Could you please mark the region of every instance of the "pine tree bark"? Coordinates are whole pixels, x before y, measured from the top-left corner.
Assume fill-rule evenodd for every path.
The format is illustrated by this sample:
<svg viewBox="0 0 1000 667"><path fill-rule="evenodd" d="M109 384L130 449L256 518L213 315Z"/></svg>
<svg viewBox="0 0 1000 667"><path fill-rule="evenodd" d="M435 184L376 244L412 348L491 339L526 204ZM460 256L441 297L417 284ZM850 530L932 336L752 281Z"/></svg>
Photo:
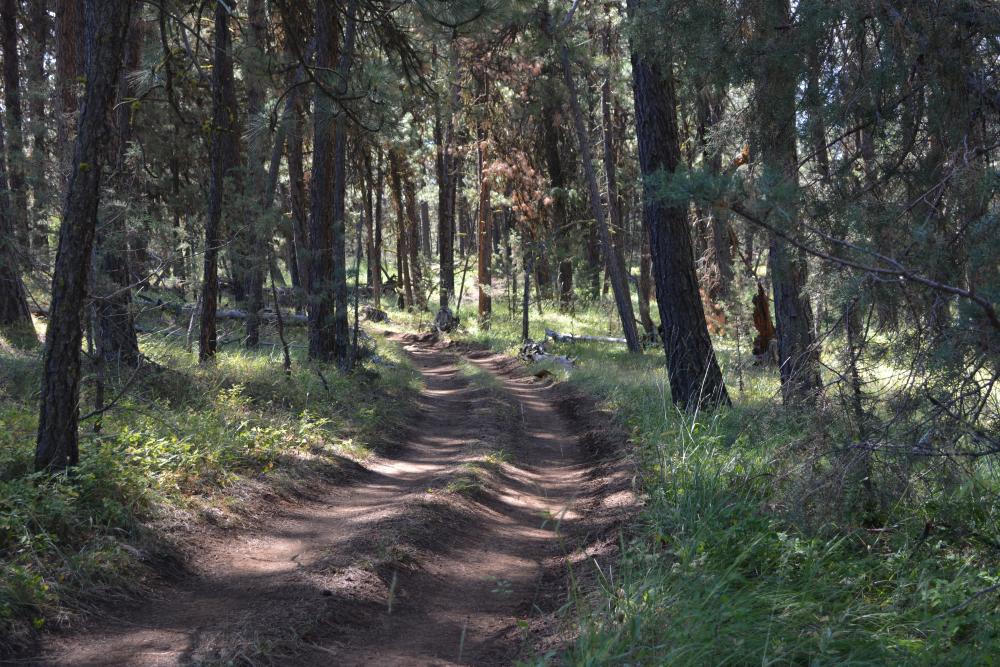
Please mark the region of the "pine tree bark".
<svg viewBox="0 0 1000 667"><path fill-rule="evenodd" d="M630 353L641 353L641 346L634 316L627 279L622 265L612 243L608 220L601 202L600 192L590 149L590 144L572 74L568 48L564 44L561 48L561 56L565 86L569 92L571 108L587 182L592 214L595 220L605 264L608 272L625 339Z"/></svg>
<svg viewBox="0 0 1000 667"><path fill-rule="evenodd" d="M140 356L132 309L132 273L130 269L126 216L115 210L105 210L96 238L98 267L95 272L94 301L97 329L94 333L99 339L98 350L104 363L103 368L138 367ZM134 13L128 30L125 65L119 77L115 122L117 127L113 141L114 155L113 171L108 180L119 199L127 199L128 195L125 191L126 171L126 152L132 134L131 107L126 101L129 95L127 73L138 69L143 35L138 13Z"/></svg>
<svg viewBox="0 0 1000 667"><path fill-rule="evenodd" d="M341 369L347 369L350 364L351 347L350 340L346 247L347 130L348 116L341 112L336 119L334 133L334 180L333 203L333 286L335 311L334 316L334 356ZM342 48L338 62L338 83L335 88L337 96L346 96L353 58L358 0L351 0L346 7L347 20Z"/></svg>
<svg viewBox="0 0 1000 667"><path fill-rule="evenodd" d="M454 175L451 170L454 162L450 145L454 125L448 109L449 118L442 123L440 106L436 109L434 133L436 144L435 167L438 184L438 243L440 272L439 283L439 308L448 308L455 288L454 267L455 188L453 186Z"/></svg>
<svg viewBox="0 0 1000 667"><path fill-rule="evenodd" d="M2 73L4 88L5 123L7 132L8 180L10 188L12 221L17 239L23 252L29 247L28 202L25 174L26 160L24 151L23 128L23 114L20 75L20 59L18 51L18 37L17 16L19 3L15 0L2 0L0 7L0 28L2 35L3 62Z"/></svg>
<svg viewBox="0 0 1000 667"><path fill-rule="evenodd" d="M397 277L402 282L404 307L410 311L414 306L414 288L410 268L410 256L409 243L410 237L403 191L402 162L403 158L398 148L393 147L389 152L390 174L390 188L396 220L397 254Z"/></svg>
<svg viewBox="0 0 1000 667"><path fill-rule="evenodd" d="M245 347L252 349L259 345L260 327L259 311L263 308L264 302L263 288L265 271L264 262L270 255L266 247L265 238L271 235L263 228L262 220L269 206L263 161L266 148L267 133L262 132L253 133L247 144L247 171L251 187L247 194L259 194L259 210L251 210L245 220L245 241L243 245L249 251L244 259L248 318L245 322ZM244 53L244 77L247 83L247 108L250 118L257 118L263 114L266 100L266 44L267 38L263 0L248 0L248 20L249 26Z"/></svg>
<svg viewBox="0 0 1000 667"><path fill-rule="evenodd" d="M428 261L432 260L431 245L431 229L429 211L429 204L421 199L419 208L420 212L421 232L420 230L421 251L424 258Z"/></svg>
<svg viewBox="0 0 1000 667"><path fill-rule="evenodd" d="M647 337L653 339L656 334L656 328L651 316L651 310L650 306L652 293L652 263L648 231L644 226L642 233L642 245L640 253L640 272L638 288L638 300L641 324Z"/></svg>
<svg viewBox="0 0 1000 667"><path fill-rule="evenodd" d="M371 149L366 149L363 156L363 169L361 181L362 196L365 213L365 254L367 259L366 276L366 284L372 291L372 296L375 300L375 282L378 277L374 247L374 210L375 206L374 199L375 181L371 161Z"/></svg>
<svg viewBox="0 0 1000 667"><path fill-rule="evenodd" d="M133 7L131 0L86 0L84 15L87 48L86 93L78 129L73 161L63 211L59 242L53 278L52 296L44 355L38 433L35 460L36 470L61 469L79 462L78 425L79 411L80 349L82 334L84 302L94 240L102 174L109 135L108 110L113 99L122 63L126 32Z"/></svg>
<svg viewBox="0 0 1000 667"><path fill-rule="evenodd" d="M780 218L782 225L794 228L799 215L797 208L798 166L796 139L796 116L797 62L784 53L779 45L787 39L787 29L791 22L790 0L754 0L754 16L757 32L763 48L755 73L755 90L757 121L759 125L758 150L766 179L772 191L768 193L771 219ZM782 393L785 404L814 404L823 388L819 370L819 348L814 338L811 305L805 290L807 267L804 255L772 233L769 240L769 268L774 298Z"/></svg>
<svg viewBox="0 0 1000 667"><path fill-rule="evenodd" d="M19 269L21 264L18 260L18 246L12 217L5 152L4 129L0 123L0 326L27 325L31 323L31 317Z"/></svg>
<svg viewBox="0 0 1000 667"><path fill-rule="evenodd" d="M459 200L458 205L458 219L460 223L461 234L460 239L462 257L466 257L477 249L477 236L476 225L473 220L471 209L471 205L467 197L463 195Z"/></svg>
<svg viewBox="0 0 1000 667"><path fill-rule="evenodd" d="M309 229L309 263L308 301L309 357L318 361L333 361L335 357L335 310L333 288L333 236L334 214L331 195L334 191L334 130L335 102L327 85L316 85L314 105L314 130ZM333 68L337 62L336 39L339 32L333 3L318 1L315 12L315 28L316 52L314 66L321 71Z"/></svg>
<svg viewBox="0 0 1000 667"><path fill-rule="evenodd" d="M610 14L610 5L605 5L607 21L604 37L604 54L607 61L601 87L601 126L608 214L609 218L609 233L611 244L611 250L626 279L626 293L628 293L627 283L628 269L625 260L621 238L624 225L624 220L617 180L617 153L614 137L614 127L612 121L612 81L614 57L614 38Z"/></svg>
<svg viewBox="0 0 1000 667"><path fill-rule="evenodd" d="M308 213L309 207L307 199L303 152L304 128L304 121L301 108L301 102L297 101L292 111L292 129L286 141L286 155L290 184L290 198L292 218L293 237L300 284L303 294L311 294L309 284L310 257L309 252L310 244L308 236Z"/></svg>
<svg viewBox="0 0 1000 667"><path fill-rule="evenodd" d="M707 220L707 245L710 250L711 272L708 283L708 296L713 300L727 294L733 279L732 258L729 240L729 213L707 205L702 214ZM720 177L722 169L722 153L720 148L709 148L709 134L722 119L723 110L722 101L722 94L714 90L708 90L699 94L696 102L698 119L697 135L702 154L703 168L714 178Z"/></svg>
<svg viewBox="0 0 1000 667"><path fill-rule="evenodd" d="M556 125L556 95L554 81L549 81L542 100L542 115L541 119L546 167L548 172L552 198L551 211L552 231L559 254L559 301L561 310L566 311L571 307L573 299L573 264L571 259L573 236L570 230L569 216L567 211L566 176L559 149L559 131Z"/></svg>
<svg viewBox="0 0 1000 667"><path fill-rule="evenodd" d="M454 149L455 137L454 115L460 103L459 61L457 39L451 38L448 48L448 65L447 98L444 104L438 104L435 109L434 134L436 147L435 160L435 169L438 182L438 251L440 268L439 287L439 308L449 308L451 299L455 292L454 243L456 232L456 203L459 175L459 160Z"/></svg>
<svg viewBox="0 0 1000 667"><path fill-rule="evenodd" d="M375 190L375 206L373 226L372 249L372 266L373 276L372 283L374 304L377 309L381 309L382 276L383 222L384 177L383 154L379 147L376 167Z"/></svg>
<svg viewBox="0 0 1000 667"><path fill-rule="evenodd" d="M677 171L681 158L677 121L675 84L669 64L660 65L651 54L644 53L637 44L632 43L633 86L640 168L643 179L643 205L644 221L649 237L658 306L663 333L662 340L665 352L673 402L689 409L728 403L728 397L708 331L699 291L686 206L668 201L662 196L660 179ZM638 20L642 7L641 0L628 0L628 11L633 20Z"/></svg>
<svg viewBox="0 0 1000 667"><path fill-rule="evenodd" d="M408 254L408 263L411 280L414 303L415 307L420 310L425 310L427 305L424 290L420 253L420 237L419 233L420 225L416 196L416 190L412 170L404 163L402 171L403 185L406 213L406 246Z"/></svg>
<svg viewBox="0 0 1000 667"><path fill-rule="evenodd" d="M79 31L83 23L84 0L56 0L55 24L56 46L56 93L55 97L56 139L55 154L58 160L58 168L61 174L67 169L70 156L69 146L71 130L77 109L77 80L83 72L83 41L80 37Z"/></svg>
<svg viewBox="0 0 1000 667"><path fill-rule="evenodd" d="M31 247L47 255L48 243L48 213L52 202L51 189L47 182L46 172L49 161L47 135L46 100L50 97L45 65L48 48L50 23L46 1L30 2L30 29L32 37L32 44L27 65L27 74L30 88L28 106L30 117L29 127L32 138L32 156L29 175L32 196L31 225Z"/></svg>
<svg viewBox="0 0 1000 667"><path fill-rule="evenodd" d="M478 324L484 331L489 329L492 317L492 275L493 229L490 178L486 172L488 153L488 131L483 120L479 119L476 126L477 138L477 151L479 186L479 204L477 224L478 270ZM488 94L488 86L484 73L479 69L475 75L477 96L485 108Z"/></svg>
<svg viewBox="0 0 1000 667"><path fill-rule="evenodd" d="M217 2L214 17L215 31L212 76L213 112L210 142L210 156L211 166L208 219L206 220L202 304L199 341L199 362L204 363L214 357L217 347L217 329L216 316L219 293L218 267L219 251L222 241L223 215L227 185L235 192L241 192L239 172L239 129L237 121L237 107L232 55L232 39L229 26L230 7Z"/></svg>

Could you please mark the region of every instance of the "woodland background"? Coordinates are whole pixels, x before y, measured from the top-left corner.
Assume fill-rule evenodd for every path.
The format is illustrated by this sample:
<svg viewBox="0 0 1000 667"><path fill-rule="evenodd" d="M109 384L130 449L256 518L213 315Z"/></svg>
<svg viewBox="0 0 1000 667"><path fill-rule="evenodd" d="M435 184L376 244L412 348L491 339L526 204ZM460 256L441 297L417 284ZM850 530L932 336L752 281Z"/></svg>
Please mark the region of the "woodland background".
<svg viewBox="0 0 1000 667"><path fill-rule="evenodd" d="M0 158L0 420L0 623L13 645L138 566L121 545L148 529L149 517L198 488L226 488L228 475L253 474L307 441L375 431L413 392L403 362L364 334L365 319L441 329L507 350L556 333L609 337L618 342L565 339L524 350L554 373L607 400L633 432L647 505L625 545L622 570L598 597L579 601L579 639L564 657L580 663L742 661L972 662L996 646L1000 423L1000 228L1000 8L991 1L636 0L552 5L508 0L137 2L126 0L2 0L3 112ZM257 430L252 437L234 427L246 409ZM185 447L197 422L203 447Z"/></svg>

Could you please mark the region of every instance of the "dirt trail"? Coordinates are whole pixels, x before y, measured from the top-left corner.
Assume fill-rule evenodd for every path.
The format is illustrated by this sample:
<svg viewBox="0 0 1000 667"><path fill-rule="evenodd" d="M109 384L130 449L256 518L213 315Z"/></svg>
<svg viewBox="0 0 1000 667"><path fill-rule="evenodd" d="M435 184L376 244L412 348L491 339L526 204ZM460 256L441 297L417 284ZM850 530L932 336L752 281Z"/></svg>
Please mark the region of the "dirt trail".
<svg viewBox="0 0 1000 667"><path fill-rule="evenodd" d="M566 558L583 559L613 543L613 520L630 501L622 477L594 464L594 434L582 420L567 418L575 406L553 395L553 389L531 377L521 377L506 358L483 352L465 354L412 336L400 338L423 379L419 417L403 443L367 466L347 486L333 487L317 502L287 504L250 534L225 534L206 542L191 567L193 573L142 604L124 607L84 633L49 639L35 665L170 665L225 661L306 665L507 665L542 633L554 632L540 619L565 598Z"/></svg>

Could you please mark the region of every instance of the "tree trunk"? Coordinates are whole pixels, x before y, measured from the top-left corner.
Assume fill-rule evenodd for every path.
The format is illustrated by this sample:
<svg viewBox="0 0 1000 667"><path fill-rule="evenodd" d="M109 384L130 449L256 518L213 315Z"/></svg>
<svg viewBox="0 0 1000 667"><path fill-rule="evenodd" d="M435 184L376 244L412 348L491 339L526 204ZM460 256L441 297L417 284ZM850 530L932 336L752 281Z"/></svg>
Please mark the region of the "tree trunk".
<svg viewBox="0 0 1000 667"><path fill-rule="evenodd" d="M55 97L56 139L55 155L57 156L59 172L64 175L69 165L70 155L69 146L71 129L77 109L77 82L83 71L83 42L80 38L79 31L83 21L84 0L56 0L55 24L56 44L56 93Z"/></svg>
<svg viewBox="0 0 1000 667"><path fill-rule="evenodd" d="M794 229L798 218L797 194L790 192L798 187L798 167L796 143L796 61L784 54L778 44L787 39L786 31L791 19L789 0L760 0L755 3L757 28L762 44L766 45L755 72L759 152L767 185L771 219L780 218L782 225ZM819 349L813 335L811 304L805 291L807 268L803 254L771 233L769 244L769 266L774 296L781 381L783 399L786 404L813 404L822 390L819 366Z"/></svg>
<svg viewBox="0 0 1000 667"><path fill-rule="evenodd" d="M430 261L432 257L431 248L431 229L429 213L429 204L421 199L419 208L420 214L421 232L420 230L421 251L425 260Z"/></svg>
<svg viewBox="0 0 1000 667"><path fill-rule="evenodd" d="M404 306L408 311L414 307L414 287L411 274L409 259L410 255L409 244L410 238L407 212L404 202L402 169L402 157L398 148L392 148L389 153L390 171L390 186L394 209L396 215L397 253L397 278L402 282Z"/></svg>
<svg viewBox="0 0 1000 667"><path fill-rule="evenodd" d="M574 239L570 227L567 205L566 176L559 149L559 131L556 125L556 96L554 82L549 81L542 100L542 126L545 158L551 189L552 204L551 209L552 233L555 239L559 255L559 296L560 310L566 311L571 307L573 299L573 265L571 257Z"/></svg>
<svg viewBox="0 0 1000 667"><path fill-rule="evenodd" d="M11 199L11 217L17 239L22 253L29 247L29 236L27 193L25 174L26 160L24 151L23 130L23 115L19 65L17 16L19 3L15 0L2 0L0 7L0 29L2 33L3 60L2 73L4 92L5 119L7 133L8 177Z"/></svg>
<svg viewBox="0 0 1000 667"><path fill-rule="evenodd" d="M270 233L263 225L265 214L271 203L267 199L263 161L266 150L267 133L262 132L251 133L247 143L247 174L250 180L250 188L246 194L259 196L259 209L251 208L244 220L245 238L242 245L246 254L242 261L245 271L245 283L248 317L245 324L245 347L252 349L258 346L260 337L258 313L264 306L264 261L271 255L268 250ZM248 0L248 16L249 30L246 34L243 72L247 87L247 111L251 119L257 118L264 113L266 98L266 44L267 38L263 0Z"/></svg>
<svg viewBox="0 0 1000 667"><path fill-rule="evenodd" d="M308 228L309 221L308 216L309 205L307 199L303 157L304 123L301 107L301 102L297 101L292 111L291 132L286 141L286 160L289 173L293 239L295 247L295 255L302 294L311 294L309 276L310 262Z"/></svg>
<svg viewBox="0 0 1000 667"><path fill-rule="evenodd" d="M419 235L420 223L416 198L416 191L412 171L407 163L403 163L402 172L406 214L406 246L408 254L408 262L415 307L420 310L425 310L427 305L424 290L420 253L420 239Z"/></svg>
<svg viewBox="0 0 1000 667"><path fill-rule="evenodd" d="M373 273L373 296L376 309L381 309L382 275L383 225L383 203L384 177L383 156L381 148L379 148L376 168L375 191L375 207L373 227L373 243L372 247L373 261L372 269Z"/></svg>
<svg viewBox="0 0 1000 667"><path fill-rule="evenodd" d="M492 317L492 260L493 238L490 178L486 171L488 152L488 131L484 122L479 120L476 127L479 186L479 206L477 223L478 271L478 321L481 328L485 330L489 329ZM476 75L477 95L480 99L480 103L485 107L488 94L488 85L481 69Z"/></svg>
<svg viewBox="0 0 1000 667"><path fill-rule="evenodd" d="M215 355L217 344L216 315L219 296L218 257L222 239L223 213L227 180L231 182L233 192L241 192L239 172L239 133L232 53L232 40L229 27L230 10L224 3L216 3L214 18L215 31L212 76L213 113L210 143L210 156L211 166L208 217L205 228L205 237L202 308L199 341L199 361L204 364Z"/></svg>
<svg viewBox="0 0 1000 667"><path fill-rule="evenodd" d="M455 175L451 171L454 162L450 145L451 137L453 133L453 122L450 108L445 110L449 117L442 125L440 108L436 109L435 126L436 151L435 164L438 183L438 244L440 269L439 288L439 308L448 308L455 288L454 267L455 189L452 184Z"/></svg>
<svg viewBox="0 0 1000 667"><path fill-rule="evenodd" d="M318 361L331 361L335 359L335 309L333 289L333 236L334 214L331 195L335 188L334 148L335 134L333 130L335 102L330 93L329 83L330 77L326 76L324 85L315 88L313 132L314 130L309 226L308 277L309 357ZM316 49L314 68L328 72L337 63L336 38L339 33L334 7L328 2L316 2L315 31Z"/></svg>
<svg viewBox="0 0 1000 667"><path fill-rule="evenodd" d="M640 261L640 272L638 288L638 301L640 313L640 320L647 337L653 338L656 334L656 328L651 316L651 310L650 306L652 293L651 261L651 254L648 231L644 229L642 233L642 243Z"/></svg>
<svg viewBox="0 0 1000 667"><path fill-rule="evenodd" d="M631 305L631 299L628 288L628 268L623 254L622 233L624 227L622 210L617 181L617 154L614 138L614 127L612 121L612 78L614 55L613 29L611 25L610 5L605 5L605 11L608 16L605 33L604 54L608 61L602 83L601 106L601 124L608 211L611 248L617 262L625 276L626 292ZM608 270L610 276L612 270L609 265Z"/></svg>
<svg viewBox="0 0 1000 667"><path fill-rule="evenodd" d="M0 326L27 325L31 323L31 317L19 269L20 263L17 258L18 246L11 214L10 197L6 164L3 127L0 123Z"/></svg>
<svg viewBox="0 0 1000 667"><path fill-rule="evenodd" d="M729 213L706 205L702 213L707 220L707 245L709 249L710 266L708 280L708 296L713 300L727 294L733 279L732 262L729 240ZM697 133L702 155L703 167L712 177L719 178L722 170L722 149L709 147L709 134L722 119L722 93L714 90L709 90L698 95L697 103L698 121Z"/></svg>
<svg viewBox="0 0 1000 667"><path fill-rule="evenodd" d="M530 278L532 271L532 266L530 250L526 242L523 249L523 291L521 308L522 318L522 342L526 342L530 340L529 333L529 321L530 283Z"/></svg>
<svg viewBox="0 0 1000 667"><path fill-rule="evenodd" d="M84 302L93 246L100 193L100 183L109 136L108 111L115 93L132 6L131 0L86 0L84 16L87 49L86 96L78 130L71 172L63 210L58 249L53 278L52 297L45 345L35 466L39 470L64 468L79 462L78 427L79 409L80 349L82 334Z"/></svg>
<svg viewBox="0 0 1000 667"><path fill-rule="evenodd" d="M411 311L414 309L414 296L412 280L409 265L408 238L404 228L397 230L397 259L399 274L399 278L403 287L402 297L404 310ZM399 221L404 224L404 219L400 218Z"/></svg>
<svg viewBox="0 0 1000 667"><path fill-rule="evenodd" d="M377 300L375 293L376 282L379 277L374 245L374 210L375 206L374 201L375 180L371 162L371 151L366 149L363 156L363 171L361 179L362 194L365 216L365 246L364 251L367 258L366 285L371 289L373 298Z"/></svg>
<svg viewBox="0 0 1000 667"><path fill-rule="evenodd" d="M101 368L138 367L140 356L132 309L132 273L130 269L128 247L127 208L112 204L102 207L102 219L96 238L98 265L95 272L94 307L96 323L94 334L98 339L97 347L102 360ZM128 31L125 65L119 77L116 116L117 131L113 140L114 154L113 170L108 180L118 200L128 200L125 184L127 167L126 154L132 131L131 117L132 109L126 101L129 95L128 72L138 69L143 36L141 20L135 12Z"/></svg>
<svg viewBox="0 0 1000 667"><path fill-rule="evenodd" d="M656 178L660 173L672 174L677 170L681 158L676 113L675 85L669 64L660 65L653 55L640 52L641 45L632 44L633 84L640 168L643 178L644 198L643 205L645 225L648 233L672 399L675 404L694 409L703 404L714 405L728 403L728 398L707 328L698 285L686 206L670 203L663 196ZM640 0L629 0L628 8L633 20L641 10Z"/></svg>
<svg viewBox="0 0 1000 667"><path fill-rule="evenodd" d="M611 282L615 300L623 330L630 352L641 353L641 345L634 317L626 275L613 246L606 216L601 201L599 188L590 149L589 141L572 74L568 47L563 45L561 54L564 80L570 96L570 102L584 169L586 175L592 213L595 219L605 263Z"/></svg>
<svg viewBox="0 0 1000 667"><path fill-rule="evenodd" d="M347 177L346 164L348 115L341 113L336 120L334 136L333 247L333 285L335 310L334 319L334 356L339 366L344 370L349 366L351 354L347 281L346 238L346 193ZM343 45L338 64L338 83L335 89L338 96L347 95L349 76L352 65L356 26L357 0L351 0L346 7L347 21Z"/></svg>
<svg viewBox="0 0 1000 667"><path fill-rule="evenodd" d="M52 200L51 189L47 182L46 169L49 160L45 103L49 93L45 64L48 45L50 23L46 1L30 2L30 27L33 39L27 70L30 91L29 95L30 129L32 136L32 154L30 168L32 200L32 230L31 247L45 255L44 262L48 262L48 215Z"/></svg>
<svg viewBox="0 0 1000 667"><path fill-rule="evenodd" d="M447 95L443 110L440 104L435 109L434 133L436 146L435 167L438 184L438 243L440 270L439 287L439 308L449 308L451 298L455 290L454 265L454 241L456 230L456 199L458 188L458 162L453 145L455 141L455 129L454 116L460 103L461 88L458 79L458 48L456 38L449 41ZM465 245L463 236L463 255Z"/></svg>

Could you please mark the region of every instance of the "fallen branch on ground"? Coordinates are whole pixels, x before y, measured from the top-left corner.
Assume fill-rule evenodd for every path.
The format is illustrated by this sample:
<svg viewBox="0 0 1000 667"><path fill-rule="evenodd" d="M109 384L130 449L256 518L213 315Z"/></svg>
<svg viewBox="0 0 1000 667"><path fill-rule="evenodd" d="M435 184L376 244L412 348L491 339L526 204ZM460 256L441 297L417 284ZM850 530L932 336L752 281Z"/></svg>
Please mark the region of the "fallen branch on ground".
<svg viewBox="0 0 1000 667"><path fill-rule="evenodd" d="M627 342L625 338L601 336L579 335L556 332L550 329L545 329L546 339L550 338L557 342L573 343L576 342L594 342L609 343L626 344Z"/></svg>
<svg viewBox="0 0 1000 667"><path fill-rule="evenodd" d="M189 313L197 310L197 304L167 302L159 299L155 300L137 293L136 299L151 308L157 308L168 311L178 316L184 313ZM236 309L219 309L216 313L217 320L245 320L248 316L247 311ZM287 326L304 326L308 323L307 315L282 313L283 324ZM258 312L258 318L270 324L276 324L278 315L271 309L263 309Z"/></svg>

